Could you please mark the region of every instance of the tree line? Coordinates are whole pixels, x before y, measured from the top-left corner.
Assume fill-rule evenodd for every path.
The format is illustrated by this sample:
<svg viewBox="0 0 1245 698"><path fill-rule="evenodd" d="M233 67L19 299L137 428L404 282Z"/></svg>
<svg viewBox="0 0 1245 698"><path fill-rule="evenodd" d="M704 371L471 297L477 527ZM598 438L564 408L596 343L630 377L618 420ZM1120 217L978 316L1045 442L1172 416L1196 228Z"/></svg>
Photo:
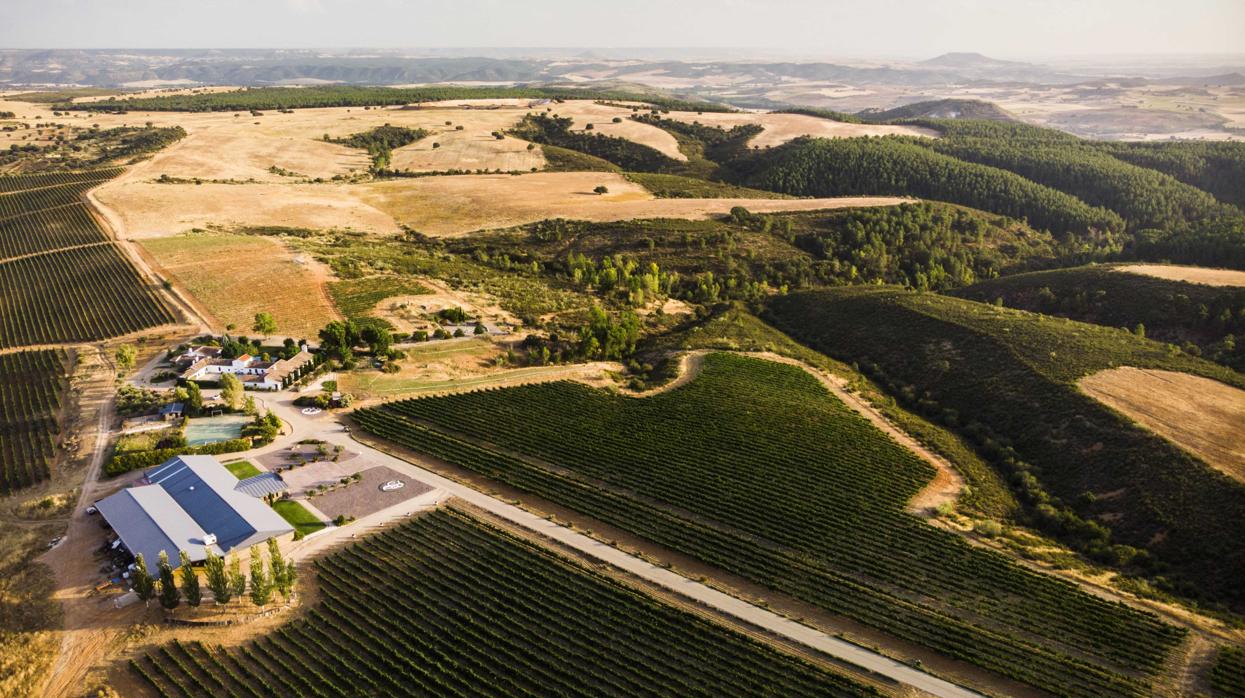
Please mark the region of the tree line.
<svg viewBox="0 0 1245 698"><path fill-rule="evenodd" d="M217 555L210 548L205 548L205 581L216 605L225 605L235 598L241 600L249 589L249 599L255 606L265 606L273 600L274 591L287 600L291 598L297 578L295 562L285 560L274 537L267 541L267 565L259 545L250 546L249 580L243 573L236 551L230 553L228 560ZM198 572L192 564L187 552L179 550L179 567L175 571L165 550L160 552L155 573L151 573L142 553L137 554L131 576L131 587L139 599L149 604L155 598L163 608L170 611L177 608L184 601L190 607L199 607L203 600L203 592Z"/></svg>

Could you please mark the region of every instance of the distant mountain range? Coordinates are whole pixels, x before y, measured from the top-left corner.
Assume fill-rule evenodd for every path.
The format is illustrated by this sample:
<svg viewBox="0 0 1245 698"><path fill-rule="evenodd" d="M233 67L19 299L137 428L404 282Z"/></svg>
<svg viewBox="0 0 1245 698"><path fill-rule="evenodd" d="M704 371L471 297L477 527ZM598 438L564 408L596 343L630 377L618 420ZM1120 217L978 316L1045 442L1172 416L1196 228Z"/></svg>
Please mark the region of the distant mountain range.
<svg viewBox="0 0 1245 698"><path fill-rule="evenodd" d="M398 51L256 50L0 50L0 85L78 85L108 87L186 83L256 85L319 82L366 84L398 84L444 82L536 82L618 80L638 82L677 81L692 89L713 85L800 80L857 84L924 86L955 85L983 81L1062 85L1104 79L1104 75L1074 74L1038 64L995 59L978 53L949 53L919 62L864 63L664 60L654 61L607 59L587 49L560 59L539 58L412 55ZM1242 84L1239 72L1210 78L1188 77L1188 83ZM1168 78L1163 82L1178 82L1186 78Z"/></svg>

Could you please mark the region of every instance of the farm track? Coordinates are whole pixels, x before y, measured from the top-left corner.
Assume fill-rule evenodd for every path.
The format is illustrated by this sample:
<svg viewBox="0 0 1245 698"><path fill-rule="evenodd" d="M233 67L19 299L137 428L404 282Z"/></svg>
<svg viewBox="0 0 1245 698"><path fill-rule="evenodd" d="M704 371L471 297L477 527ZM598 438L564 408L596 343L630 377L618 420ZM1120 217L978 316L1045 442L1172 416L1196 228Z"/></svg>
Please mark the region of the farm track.
<svg viewBox="0 0 1245 698"><path fill-rule="evenodd" d="M89 544L97 522L84 512L100 491L99 476L107 450L109 427L114 416L115 398L110 394L99 406L92 454L65 537L60 545L38 559L52 569L56 577L58 591L56 597L61 603L65 613L61 635L61 648L40 692L44 696L68 696L80 691L85 677L99 656L121 636L125 629L106 622L112 604L101 606L100 599L86 595L96 571ZM115 366L107 352L99 348L99 358L102 365L115 372Z"/></svg>

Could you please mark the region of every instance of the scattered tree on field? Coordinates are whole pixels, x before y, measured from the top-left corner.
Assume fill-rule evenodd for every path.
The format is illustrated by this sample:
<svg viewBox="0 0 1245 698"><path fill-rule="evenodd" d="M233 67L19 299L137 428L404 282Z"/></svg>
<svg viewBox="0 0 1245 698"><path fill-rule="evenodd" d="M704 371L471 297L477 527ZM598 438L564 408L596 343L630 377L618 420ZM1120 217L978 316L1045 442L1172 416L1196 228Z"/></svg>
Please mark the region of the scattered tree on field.
<svg viewBox="0 0 1245 698"><path fill-rule="evenodd" d="M209 549L206 550L205 567L207 582L217 604L226 604L231 598L231 593L229 576L226 571L224 559L216 555Z"/></svg>
<svg viewBox="0 0 1245 698"><path fill-rule="evenodd" d="M250 599L256 606L263 606L270 602L272 595L272 580L269 578L259 546L254 544L250 549Z"/></svg>
<svg viewBox="0 0 1245 698"><path fill-rule="evenodd" d="M135 556L135 567L131 577L133 588L138 598L144 601L149 607L149 602L155 595L155 579L150 575L143 555L140 553Z"/></svg>
<svg viewBox="0 0 1245 698"><path fill-rule="evenodd" d="M228 578L229 584L229 591L231 596L241 598L246 590L246 578L241 570L240 562L235 551L230 553Z"/></svg>
<svg viewBox="0 0 1245 698"><path fill-rule="evenodd" d="M593 190L593 192L599 195L605 194L609 191L607 187L603 185L597 185Z"/></svg>
<svg viewBox="0 0 1245 698"><path fill-rule="evenodd" d="M118 347L115 352L115 360L118 371L123 374L129 372L134 367L137 356L137 348L133 345L125 344Z"/></svg>
<svg viewBox="0 0 1245 698"><path fill-rule="evenodd" d="M254 319L253 330L259 333L266 338L276 333L278 328L275 320L271 314L267 312L261 312L256 314Z"/></svg>
<svg viewBox="0 0 1245 698"><path fill-rule="evenodd" d="M182 594L190 607L198 607L201 602L201 589L198 577L191 563L188 553L184 550L179 552Z"/></svg>
<svg viewBox="0 0 1245 698"><path fill-rule="evenodd" d="M159 575L159 603L167 610L175 609L180 603L180 593L176 586L173 572L166 551L161 551L159 555L158 569Z"/></svg>

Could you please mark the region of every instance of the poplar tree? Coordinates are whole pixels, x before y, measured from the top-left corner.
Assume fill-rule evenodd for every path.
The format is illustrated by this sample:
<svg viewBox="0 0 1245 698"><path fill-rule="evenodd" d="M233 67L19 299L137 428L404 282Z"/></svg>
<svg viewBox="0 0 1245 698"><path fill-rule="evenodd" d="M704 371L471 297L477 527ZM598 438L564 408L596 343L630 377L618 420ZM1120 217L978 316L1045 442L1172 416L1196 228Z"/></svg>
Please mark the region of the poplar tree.
<svg viewBox="0 0 1245 698"><path fill-rule="evenodd" d="M183 550L179 552L182 594L190 607L197 607L201 604L202 597L200 583L187 552Z"/></svg>
<svg viewBox="0 0 1245 698"><path fill-rule="evenodd" d="M241 570L240 561L237 556L236 552L230 552L230 564L228 576L229 580L229 588L232 597L236 597L241 598L245 592L246 588L246 579Z"/></svg>
<svg viewBox="0 0 1245 698"><path fill-rule="evenodd" d="M229 577L226 571L224 560L212 552L210 548L206 550L205 568L208 587L212 592L217 604L227 604L232 597Z"/></svg>
<svg viewBox="0 0 1245 698"><path fill-rule="evenodd" d="M167 610L175 609L180 603L180 593L176 586L173 570L169 562L168 556L165 551L161 551L159 555L158 569L159 573L159 602Z"/></svg>
<svg viewBox="0 0 1245 698"><path fill-rule="evenodd" d="M269 558L270 579L273 587L282 594L283 597L288 598L289 592L289 585L287 581L287 566L281 553L276 538L270 538L267 542L267 546Z"/></svg>
<svg viewBox="0 0 1245 698"><path fill-rule="evenodd" d="M270 602L272 594L272 583L268 575L260 549L258 545L253 545L250 549L251 558L250 563L250 593L251 601L257 606L263 606Z"/></svg>
<svg viewBox="0 0 1245 698"><path fill-rule="evenodd" d="M155 595L155 581L149 572L143 554L140 553L135 556L135 568L132 574L132 586L138 598L144 601L149 608L149 602Z"/></svg>

